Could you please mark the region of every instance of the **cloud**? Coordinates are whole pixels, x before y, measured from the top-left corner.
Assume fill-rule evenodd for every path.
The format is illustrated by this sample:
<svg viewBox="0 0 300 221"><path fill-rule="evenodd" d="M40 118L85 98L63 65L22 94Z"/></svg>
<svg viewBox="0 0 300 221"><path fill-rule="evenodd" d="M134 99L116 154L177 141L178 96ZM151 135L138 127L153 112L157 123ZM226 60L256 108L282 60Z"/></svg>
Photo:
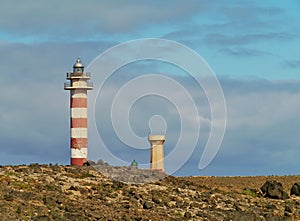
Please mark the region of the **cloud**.
<svg viewBox="0 0 300 221"><path fill-rule="evenodd" d="M165 35L169 32L181 32L182 28L198 22L208 16L211 18L209 22L202 22L197 25L202 31L210 33L209 38L218 38L213 34L221 34L218 32L227 32L231 30L251 30L256 31L258 30L263 31L266 27L270 27L275 21L271 19L276 18L284 15L283 9L272 7L260 7L253 4L248 4L244 6L233 7L229 7L227 3L190 0L183 5L181 1L145 2L134 0L123 2L118 0L114 1L100 1L92 0L85 4L80 1L64 2L56 0L49 2L37 2L30 0L25 3L14 0L2 4L1 7L0 19L1 37L11 41L33 42L56 41L73 41L105 39L109 40L112 36L123 35L123 37L137 35L144 31L149 33L160 26L159 32ZM276 20L277 25L281 23ZM197 29L190 29L194 31Z"/></svg>
<svg viewBox="0 0 300 221"><path fill-rule="evenodd" d="M291 34L280 32L276 33L272 33L256 34L249 34L229 35L221 34L217 33L213 33L209 34L204 38L205 42L211 45L228 45L226 46L235 45L243 45L257 42L261 41L272 40L276 40L283 41L291 39L295 37Z"/></svg>
<svg viewBox="0 0 300 221"><path fill-rule="evenodd" d="M227 2L189 1L184 4L180 1L149 2L133 1L90 1L86 4L81 1L64 2L60 1L38 2L31 0L24 2L14 0L1 3L0 16L0 49L1 53L0 98L0 137L1 141L0 164L15 164L35 162L69 163L69 93L63 90L66 72L70 71L77 56L81 56L86 66L95 56L119 42L137 37L162 36L186 43L213 61L215 66L231 73L236 61L227 64L228 56L248 58L265 58L248 69L240 62L238 72L256 74L269 71L271 79L278 76L278 70L269 68L274 62L269 55L281 51L282 67L297 69L300 65L297 59L291 60L286 58L285 50L291 56L289 48L297 46L295 30L291 24L297 20L287 16L287 10L263 6L256 2L241 6L238 1L234 1L234 7L230 7ZM173 73L173 77L184 85L195 99L200 114L201 128L199 142L191 158L178 174L186 175L193 174L219 175L296 173L300 169L296 157L300 154L298 148L298 130L299 90L300 86L298 81L272 81L258 78L242 80L225 78L220 80L225 93L228 111L228 126L222 147L212 164L202 172L198 170L198 163L210 131L211 121L209 105L204 93L190 78L167 67L150 64L151 66L137 65L133 73L131 68L119 78L113 78L108 88L107 95L113 96L117 89L131 77L137 76L142 73L164 72ZM154 101L145 99L139 103L133 111L132 119L133 129L143 135L148 132L148 122L143 120L157 112ZM136 153L143 161L149 161L148 154L122 149L122 143L116 138L108 121L110 112L100 112L100 116L104 117L102 132L110 145L127 159L131 160ZM166 144L166 153L172 150L180 133L178 116L172 105L161 102L161 112L166 117L169 129ZM189 108L185 107L184 112L188 121L192 120ZM108 107L111 101L109 96L100 104ZM215 58L215 52L221 52L219 63ZM174 95L184 99L183 95L175 91Z"/></svg>
<svg viewBox="0 0 300 221"><path fill-rule="evenodd" d="M231 7L225 6L220 8L220 11L227 17L231 20L255 21L260 21L267 19L273 18L274 20L274 16L279 16L284 14L284 10L282 8L276 7L265 7L254 5L246 4L242 6L235 6Z"/></svg>
<svg viewBox="0 0 300 221"><path fill-rule="evenodd" d="M183 167L175 174L188 175L204 174L211 175L250 175L291 174L296 173L299 168L296 157L300 153L297 147L300 140L298 138L297 126L300 122L298 118L300 91L300 81L272 81L264 79L249 79L243 80L227 78L221 78L221 85L224 91L228 114L227 119L227 127L223 143L217 156L209 166L203 171L198 171L198 164L210 131L211 122L210 107L203 92L200 88L193 84L191 79L181 76L173 75L181 84L187 87L197 105L200 114L201 124L200 139L191 157ZM146 98L136 103L131 114L131 124L138 135L146 136L148 129L148 121L151 115L162 114L165 118L168 125L167 140L165 146L167 154L174 148L180 133L180 116L171 110L175 108L164 100L157 101ZM142 163L148 162L149 154L147 150L143 152L130 148L126 148L114 133L110 122L110 107L117 90L125 83L135 71L127 69L127 74L121 74L122 78L121 82L113 78L107 86L107 92L103 94L104 100L98 103L101 107L97 112L102 119L98 125L101 130L107 145L112 148L113 153L118 155L130 162L134 156ZM179 106L184 109L185 117L189 118L189 107ZM123 118L127 112L120 108L118 117ZM185 99L183 95L174 93L178 98ZM191 145L190 141L186 141L185 146ZM172 162L168 162L167 167L172 167ZM138 71L143 69L139 65ZM184 147L178 151L185 151Z"/></svg>
<svg viewBox="0 0 300 221"><path fill-rule="evenodd" d="M227 80L222 83L226 99L228 111L228 126L222 149L223 153L219 155L221 162L225 163L234 162L235 166L242 168L241 171L247 172L248 171L253 172L251 167L259 168L258 174L263 174L288 173L292 174L297 172L298 168L295 163L296 160L294 156L299 153L298 146L299 141L296 129L299 120L297 116L297 110L299 106L298 100L300 96L299 81L288 82L282 81L276 81L256 80L252 81L238 80ZM248 159L247 155L252 157Z"/></svg>
<svg viewBox="0 0 300 221"><path fill-rule="evenodd" d="M228 111L227 120L228 124L225 136L219 153L210 165L203 171L198 171L198 163L210 131L210 107L205 95L192 79L181 74L177 74L171 68L172 77L188 89L196 103L200 114L201 128L199 142L190 159L177 174L208 174L213 175L262 174L295 173L299 168L296 157L300 154L297 147L299 142L297 127L300 123L298 117L300 93L300 83L296 81L272 81L263 79L241 80L226 78L220 79L225 95ZM7 52L2 72L8 74L0 76L0 99L1 103L0 112L0 130L1 148L0 160L1 164L25 163L36 162L69 163L69 94L63 90L63 83L65 79L65 72L70 71L75 59L73 54L79 54L83 52L90 55L98 53L99 44L91 44L79 43L67 45L53 44L30 46L20 44L2 45L2 50ZM149 160L147 150L143 152L125 149L115 135L109 125L110 113L107 109L111 103L112 98L119 88L131 78L143 74L152 73L161 70L169 70L168 68L150 63L150 67L143 64L138 65L133 69L126 66L116 77L111 78L107 88L105 99L101 101L102 109L98 112L103 119L101 123L101 132L111 147L130 161L133 156L139 156L141 160L145 162ZM171 105L162 100L160 113L166 117L168 125L168 139L166 143L166 153L170 152L175 144L180 132L180 123L178 114ZM149 103L147 99L141 102L133 109L132 122L135 131L147 133L149 126L141 121L158 112L154 101ZM186 115L187 121L191 121L188 107L181 107ZM185 99L181 94L174 93L178 98ZM16 60L21 64L15 64L15 56L20 57ZM84 63L88 63L88 59L83 59ZM66 54L59 53L66 50ZM124 116L121 112L119 117Z"/></svg>
<svg viewBox="0 0 300 221"><path fill-rule="evenodd" d="M0 133L1 145L0 163L5 164L38 162L42 163L49 162L69 163L69 133L69 93L63 90L63 84L66 80L66 72L71 71L77 55L84 55L83 62L87 65L90 59L112 43L105 42L99 43L92 43L83 42L69 44L51 43L35 44L31 45L11 43L0 44L0 50L3 56L1 57L0 94Z"/></svg>
<svg viewBox="0 0 300 221"><path fill-rule="evenodd" d="M233 56L241 58L255 57L258 56L270 55L270 53L263 51L254 49L240 48L223 48L218 51L221 53L222 53Z"/></svg>
<svg viewBox="0 0 300 221"><path fill-rule="evenodd" d="M51 42L36 44L7 43L0 46L1 54L1 65L3 73L1 77L13 85L14 83L18 83L30 81L53 82L58 82L64 74L60 72L63 70L69 71L71 68L77 56L85 57L84 62L86 65L99 53L115 44L114 42L98 41L100 42L87 42L65 43L55 43Z"/></svg>
<svg viewBox="0 0 300 221"><path fill-rule="evenodd" d="M32 40L37 40L37 37L47 40L82 39L86 38L93 39L106 34L118 34L122 33L131 34L139 29L145 29L150 27L154 24L168 24L174 20L179 21L185 20L194 14L205 9L207 4L203 1L189 1L186 5L179 1L147 2L147 3L135 0L123 2L124 1L97 1L93 0L83 4L82 1L63 2L57 0L50 2L38 2L31 0L26 2L12 1L3 3L1 7L0 20L0 25L2 32L13 37L26 37L31 36Z"/></svg>
<svg viewBox="0 0 300 221"><path fill-rule="evenodd" d="M216 157L209 166L202 171L195 170L198 164L202 151L203 139L186 166L182 168L176 173L183 175L190 172L194 175L200 174L211 175L278 175L297 174L299 170L297 157L300 153L298 146L300 141L297 128L300 123L298 116L300 92L300 81L272 81L261 79L250 79L246 80L223 78L221 82L225 95L227 107L227 126L225 136L221 147Z"/></svg>
<svg viewBox="0 0 300 221"><path fill-rule="evenodd" d="M300 60L284 60L286 61L282 62L281 66L288 68L291 68L296 69L300 68Z"/></svg>

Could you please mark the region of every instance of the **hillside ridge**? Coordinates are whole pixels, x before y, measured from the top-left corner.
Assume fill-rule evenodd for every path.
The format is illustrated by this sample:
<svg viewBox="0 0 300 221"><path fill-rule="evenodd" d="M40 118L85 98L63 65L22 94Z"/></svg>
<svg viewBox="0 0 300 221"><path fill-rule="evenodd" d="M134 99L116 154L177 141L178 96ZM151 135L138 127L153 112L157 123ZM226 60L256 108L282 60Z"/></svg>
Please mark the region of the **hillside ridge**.
<svg viewBox="0 0 300 221"><path fill-rule="evenodd" d="M287 199L273 199L265 198L259 188L268 180L275 180L282 183L284 189L288 194L293 184L300 181L300 176L271 176L249 177L182 177L166 176L154 182L137 184L117 181L103 175L92 166L78 167L72 166L46 165L32 164L31 165L9 166L0 166L0 220L138 220L142 221L181 220L268 220L300 220L300 196L291 196Z"/></svg>

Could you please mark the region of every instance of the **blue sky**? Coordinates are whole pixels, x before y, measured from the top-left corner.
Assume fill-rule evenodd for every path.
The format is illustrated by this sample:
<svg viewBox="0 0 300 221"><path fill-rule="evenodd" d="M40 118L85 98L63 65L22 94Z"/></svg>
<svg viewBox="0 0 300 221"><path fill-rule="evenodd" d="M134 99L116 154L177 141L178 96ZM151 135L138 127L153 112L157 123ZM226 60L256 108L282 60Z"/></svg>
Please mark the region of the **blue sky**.
<svg viewBox="0 0 300 221"><path fill-rule="evenodd" d="M116 44L140 38L162 38L176 41L194 50L204 58L213 70L223 89L227 107L227 126L223 142L217 156L205 170L198 170L199 157L203 151L209 129L210 113L207 101L191 79L182 75L172 76L188 88L196 102L202 121L200 140L191 157L183 167L174 174L179 175L224 175L299 174L300 168L298 161L300 139L298 135L299 127L300 75L300 4L298 0L278 1L241 1L237 0L223 1L125 1L73 1L21 1L14 0L2 2L0 10L0 92L0 138L2 142L0 146L0 164L25 164L33 162L69 164L69 103L69 95L63 88L65 73L70 71L78 55L87 66L97 56ZM122 84L140 73L153 72L181 73L165 64L146 64L142 63L129 66L121 70L108 82L106 92L109 96L105 102L109 103L116 91ZM102 117L110 112L100 105L99 110L106 112L98 120L106 137L112 137L106 141L127 160L131 160L133 153L141 161L146 161L148 156L143 153L128 151L115 136L107 119ZM139 121L156 113L151 104L156 98L143 101L134 109L133 130L142 135L149 129ZM171 151L180 126L175 113L173 118L167 118L170 139L166 146L166 152ZM164 105L161 114L166 116L172 105L158 100Z"/></svg>

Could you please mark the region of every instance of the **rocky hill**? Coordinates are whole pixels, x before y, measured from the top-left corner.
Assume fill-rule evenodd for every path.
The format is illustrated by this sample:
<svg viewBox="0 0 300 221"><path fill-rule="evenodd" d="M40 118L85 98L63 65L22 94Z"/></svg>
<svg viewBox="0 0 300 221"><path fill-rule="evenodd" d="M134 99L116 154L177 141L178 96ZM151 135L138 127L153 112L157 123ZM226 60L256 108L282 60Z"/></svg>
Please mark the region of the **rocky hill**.
<svg viewBox="0 0 300 221"><path fill-rule="evenodd" d="M0 220L93 220L146 220L150 221L175 220L236 220L240 221L263 220L269 221L276 220L300 220L300 196L290 195L290 190L294 183L300 182L300 176L240 177L161 177L156 181L150 183L138 184L116 181L104 176L92 166L81 167L32 164L28 166L0 166ZM259 189L267 180L276 180L282 184L283 191L287 192L286 197L270 198Z"/></svg>

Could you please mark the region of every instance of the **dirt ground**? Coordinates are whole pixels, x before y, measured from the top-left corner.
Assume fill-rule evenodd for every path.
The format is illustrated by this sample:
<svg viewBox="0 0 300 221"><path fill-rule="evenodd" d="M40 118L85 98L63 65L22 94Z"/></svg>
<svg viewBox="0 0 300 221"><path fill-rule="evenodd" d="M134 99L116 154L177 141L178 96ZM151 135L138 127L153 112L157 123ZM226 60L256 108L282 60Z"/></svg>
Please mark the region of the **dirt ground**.
<svg viewBox="0 0 300 221"><path fill-rule="evenodd" d="M275 180L282 183L285 192L290 193L291 186L296 182L300 182L300 176L298 175L296 176L243 176L223 177L219 177L211 176L213 177L205 176L181 177L181 179L193 182L198 185L207 187L211 189L215 188L225 192L236 192L241 193L244 188L251 189L258 189L268 180Z"/></svg>

